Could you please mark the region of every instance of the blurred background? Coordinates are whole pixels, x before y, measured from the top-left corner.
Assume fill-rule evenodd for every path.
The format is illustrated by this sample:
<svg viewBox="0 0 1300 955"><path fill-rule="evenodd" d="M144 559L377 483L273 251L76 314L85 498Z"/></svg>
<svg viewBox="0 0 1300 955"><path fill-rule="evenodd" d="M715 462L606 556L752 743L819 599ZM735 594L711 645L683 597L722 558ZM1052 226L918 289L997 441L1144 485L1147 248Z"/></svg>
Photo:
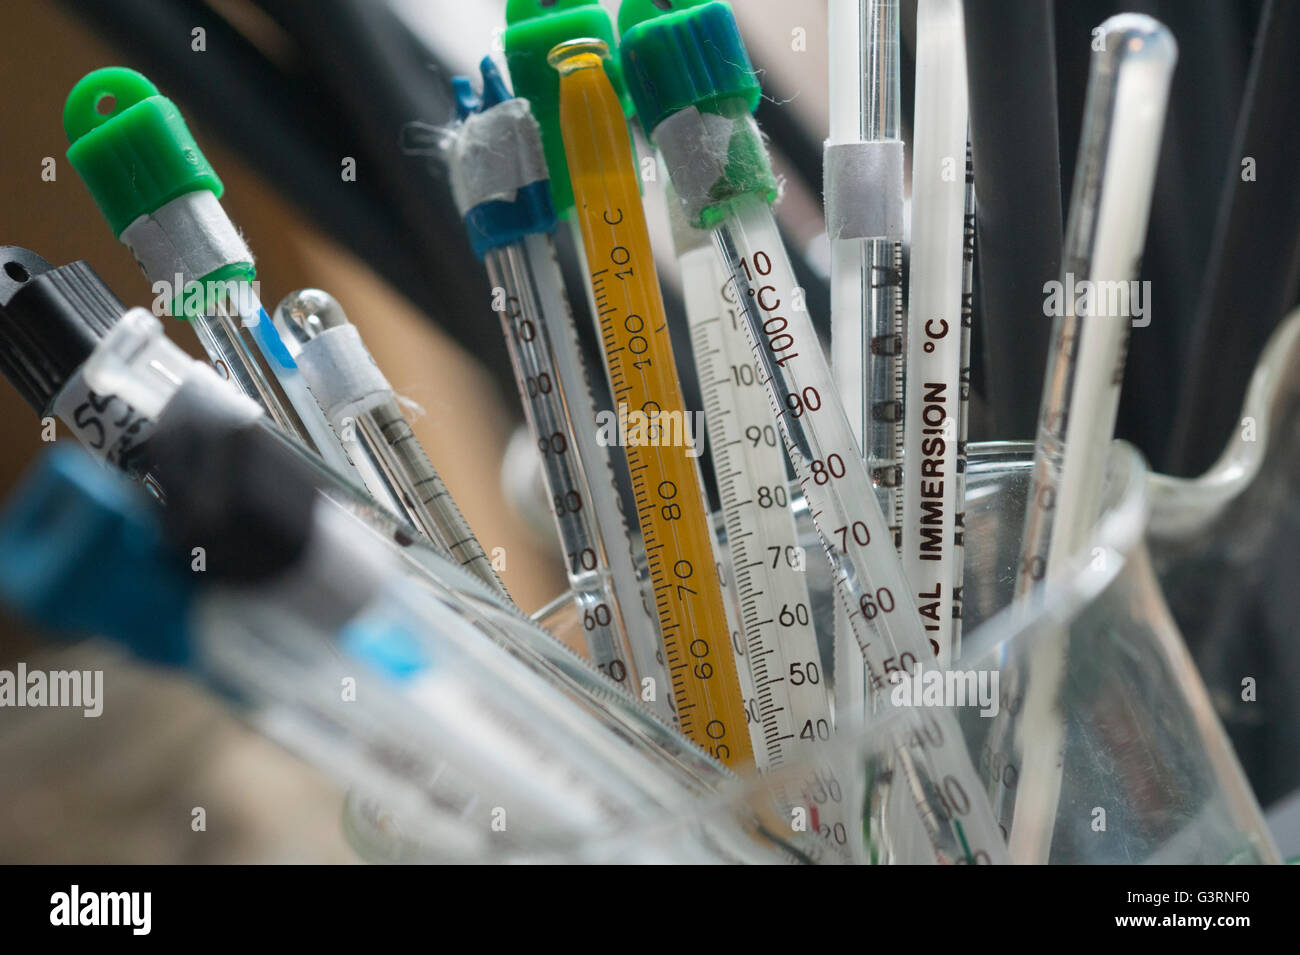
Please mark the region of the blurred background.
<svg viewBox="0 0 1300 955"><path fill-rule="evenodd" d="M403 150L405 125L452 122L451 76L474 73L483 54L500 56L505 0L7 0L0 194L0 242L29 247L56 265L86 258L128 305L147 305L152 296L129 252L113 238L66 158L61 109L67 92L87 71L115 63L139 69L179 105L226 188L224 202L257 256L263 301L272 304L297 287L324 287L341 302L396 390L424 409L413 425L486 549L505 548L504 582L523 609L535 610L561 591L565 579L532 487L532 454L507 451L522 417L485 275L464 238L439 158ZM1300 299L1300 73L1290 58L1300 37L1295 0L967 0L967 33L979 220L971 440L1032 438L1047 346L1041 284L1057 276L1094 25L1122 9L1149 13L1169 25L1181 46L1141 278L1152 281L1151 324L1133 334L1118 431L1159 470L1191 476L1209 467L1231 433L1254 360L1281 316ZM175 677L136 666L93 641L51 649L11 619L0 619L0 667L103 668L109 704L97 721L56 710L0 710L0 862L341 861L353 859L339 832L340 794L329 782L234 722L208 696ZM778 216L816 323L828 327L827 248L820 197L822 144L827 128L826 0L734 0L733 7L767 94L758 111L784 185ZM1280 807L1300 783L1300 701L1290 697L1244 719L1222 714L1263 805ZM11 389L0 387L0 494L4 494L41 449L39 422ZM1271 613L1273 624L1245 637L1248 652L1287 686L1299 677L1290 614ZM682 318L662 202L647 197L671 320ZM903 116L910 119L915 0L903 0ZM1292 548L1259 587L1273 587L1300 571ZM199 357L193 334L173 326L172 339ZM1254 159L1258 177L1243 187L1241 158ZM206 808L207 832L191 830L192 809ZM1192 646L1213 690L1219 671ZM356 161L355 182L339 176L348 158ZM53 181L41 178L46 157L56 160ZM698 407L698 387L686 380L687 401Z"/></svg>

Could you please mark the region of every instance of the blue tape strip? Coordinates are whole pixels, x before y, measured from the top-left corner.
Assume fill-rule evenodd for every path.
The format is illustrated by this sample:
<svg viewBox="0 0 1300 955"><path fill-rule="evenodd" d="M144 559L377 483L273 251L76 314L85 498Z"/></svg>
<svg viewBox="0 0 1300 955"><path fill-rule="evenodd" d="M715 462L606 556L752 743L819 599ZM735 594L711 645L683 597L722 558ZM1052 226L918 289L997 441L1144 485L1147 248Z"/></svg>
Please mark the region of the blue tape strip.
<svg viewBox="0 0 1300 955"><path fill-rule="evenodd" d="M391 620L363 617L350 623L340 632L340 643L343 650L373 668L399 682L408 680L432 667L432 661L422 643L401 624Z"/></svg>
<svg viewBox="0 0 1300 955"><path fill-rule="evenodd" d="M281 339L279 334L264 308L259 310L259 319L254 329L254 334L264 354L269 358L273 358L282 367L288 369L298 369L296 363Z"/></svg>
<svg viewBox="0 0 1300 955"><path fill-rule="evenodd" d="M473 250L481 258L491 249L512 243L529 234L547 233L554 227L557 221L550 195L549 180L541 180L519 189L513 202L495 201L482 203L468 210L465 216L465 222Z"/></svg>

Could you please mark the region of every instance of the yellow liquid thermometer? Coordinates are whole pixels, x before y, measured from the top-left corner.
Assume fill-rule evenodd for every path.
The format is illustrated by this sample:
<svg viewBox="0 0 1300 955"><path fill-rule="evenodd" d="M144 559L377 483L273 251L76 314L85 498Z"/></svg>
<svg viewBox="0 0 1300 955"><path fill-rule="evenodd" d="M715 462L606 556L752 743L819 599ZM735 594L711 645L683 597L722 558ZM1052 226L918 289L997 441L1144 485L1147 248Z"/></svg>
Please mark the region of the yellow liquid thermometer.
<svg viewBox="0 0 1300 955"><path fill-rule="evenodd" d="M560 75L560 124L575 197L575 213L583 239L608 375L618 411L651 423L639 433L631 427L625 448L678 717L684 733L729 767L744 767L754 761L715 556L710 516L698 468L683 439L686 411L672 351L625 118L602 64L609 48L597 40L578 40L558 45L548 58Z"/></svg>

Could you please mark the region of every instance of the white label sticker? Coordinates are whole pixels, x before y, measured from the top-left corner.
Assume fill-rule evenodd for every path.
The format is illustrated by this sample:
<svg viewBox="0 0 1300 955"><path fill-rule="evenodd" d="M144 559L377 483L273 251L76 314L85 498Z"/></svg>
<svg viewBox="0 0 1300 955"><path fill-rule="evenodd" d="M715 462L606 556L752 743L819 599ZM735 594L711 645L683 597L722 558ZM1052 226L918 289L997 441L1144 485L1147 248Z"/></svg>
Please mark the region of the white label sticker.
<svg viewBox="0 0 1300 955"><path fill-rule="evenodd" d="M101 461L117 467L125 467L131 455L147 437L153 425L153 421L140 413L121 399L113 395L100 394L90 389L82 376L78 374L68 381L54 404L54 412L73 432L80 443Z"/></svg>

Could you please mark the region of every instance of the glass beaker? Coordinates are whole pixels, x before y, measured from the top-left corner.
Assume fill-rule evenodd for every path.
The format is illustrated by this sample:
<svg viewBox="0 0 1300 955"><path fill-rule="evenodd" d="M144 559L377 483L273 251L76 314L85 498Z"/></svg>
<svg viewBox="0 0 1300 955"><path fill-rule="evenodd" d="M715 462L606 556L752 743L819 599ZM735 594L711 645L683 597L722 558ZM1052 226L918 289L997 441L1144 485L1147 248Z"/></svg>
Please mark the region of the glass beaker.
<svg viewBox="0 0 1300 955"><path fill-rule="evenodd" d="M1209 474L1190 482L1151 474L1133 448L1116 442L1109 459L1105 507L1088 548L1029 619L1010 606L1033 453L1029 443L972 443L968 464L963 652L952 669L973 687L997 674L996 706L955 706L970 755L1011 836L1024 761L1043 727L1054 727L1061 758L1045 762L1053 800L1031 854L1051 863L1212 863L1280 861L1261 814L1187 646L1209 648L1210 662L1231 658L1269 581L1273 623L1300 618L1300 587L1277 594L1276 538L1300 539L1300 498L1293 492L1300 469L1300 379L1288 373L1300 363L1300 312L1281 325L1259 365L1243 410L1242 429ZM728 781L717 794L618 833L598 833L584 845L537 845L528 860L636 861L654 846L661 861L841 861L825 844L837 837L803 815L791 796L822 780L842 799L851 796L838 780L861 782L853 796L863 831L846 833L852 861L984 861L975 857L937 858L922 823L909 819L899 795L898 763L909 747L924 747L935 723L921 714L887 711L859 734L818 749L814 757L771 774ZM438 846L406 840L390 818L349 812L349 835L366 858L411 861L437 860ZM820 632L831 631L829 576L819 561L809 560L810 585ZM538 619L557 632L579 626L569 599L556 599ZM934 790L928 802L935 819L959 816L968 795ZM806 513L795 510L808 554L820 549ZM829 646L822 644L825 669L832 672ZM1026 710L1033 688L1040 689L1034 710ZM1236 679L1210 671L1229 687Z"/></svg>
<svg viewBox="0 0 1300 955"><path fill-rule="evenodd" d="M1024 619L1010 604L1032 454L1028 444L973 445L968 476L966 603L968 638L952 672L995 686L996 706L976 692L968 705L955 707L970 751L995 805L1015 805L1025 751L1035 746L1035 721L1060 720L1063 757L1047 856L1052 863L1204 863L1277 862L1278 856L1253 796L1160 590L1145 537L1150 511L1147 470L1134 449L1117 442L1109 461L1106 506L1089 550L1031 619ZM854 739L841 739L803 764L741 783L712 802L683 808L678 817L568 856L617 860L621 851L648 839L666 843L688 832L703 833L728 821L789 858L830 861L819 846L828 834L803 831L788 817L789 792L819 774L863 781L861 860L982 862L981 858L936 858L922 829L903 820L893 788L908 784L898 773L900 713L895 709ZM953 794L935 786L927 802L938 819L960 816L969 793ZM906 726L904 751L923 748L933 723L924 716ZM1039 668L1039 649L1050 642L1064 651L1064 676ZM1052 681L1051 706L1027 713L1028 692L1041 680ZM1012 693L1001 680L1018 673Z"/></svg>

